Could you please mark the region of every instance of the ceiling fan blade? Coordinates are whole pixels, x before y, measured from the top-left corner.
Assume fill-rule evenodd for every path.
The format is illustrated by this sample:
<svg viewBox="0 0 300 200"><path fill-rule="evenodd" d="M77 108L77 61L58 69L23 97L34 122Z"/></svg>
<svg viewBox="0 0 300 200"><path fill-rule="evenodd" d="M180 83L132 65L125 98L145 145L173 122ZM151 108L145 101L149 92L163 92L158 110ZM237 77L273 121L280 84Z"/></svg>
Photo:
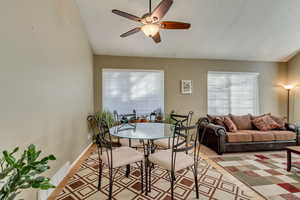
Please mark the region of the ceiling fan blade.
<svg viewBox="0 0 300 200"><path fill-rule="evenodd" d="M112 13L116 14L117 15L121 16L134 21L140 22L141 20L141 18L131 14L118 10L114 9L113 11L112 9Z"/></svg>
<svg viewBox="0 0 300 200"><path fill-rule="evenodd" d="M155 21L160 21L165 15L166 14L173 3L173 0L162 0L159 5L155 8L151 15L151 18Z"/></svg>
<svg viewBox="0 0 300 200"><path fill-rule="evenodd" d="M141 29L142 28L138 27L136 28L135 28L125 33L124 33L121 35L119 36L123 38L131 35L136 33L140 31Z"/></svg>
<svg viewBox="0 0 300 200"><path fill-rule="evenodd" d="M154 36L151 38L153 39L155 43L160 43L161 41L160 33L159 32Z"/></svg>
<svg viewBox="0 0 300 200"><path fill-rule="evenodd" d="M161 22L161 28L164 29L188 29L192 26L190 25L192 24L179 22L168 21L165 21Z"/></svg>

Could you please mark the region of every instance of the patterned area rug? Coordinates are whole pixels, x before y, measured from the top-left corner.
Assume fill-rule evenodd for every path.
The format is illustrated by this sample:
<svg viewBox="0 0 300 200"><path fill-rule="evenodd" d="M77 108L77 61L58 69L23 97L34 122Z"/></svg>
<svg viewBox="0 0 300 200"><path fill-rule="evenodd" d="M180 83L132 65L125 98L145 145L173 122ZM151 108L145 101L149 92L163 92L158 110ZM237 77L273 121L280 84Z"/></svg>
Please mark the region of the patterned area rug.
<svg viewBox="0 0 300 200"><path fill-rule="evenodd" d="M140 173L137 167L132 166L131 173L129 178L125 178L125 169L122 168L115 176L113 188L113 199L118 200L170 200L170 184L167 172L164 170L156 166L152 173L152 191L147 196L141 194L140 185ZM101 191L97 191L98 175L98 156L95 151L88 157L74 176L70 179L68 183L60 194L56 199L59 200L94 200L107 199L108 189L108 170L104 168L104 176ZM237 186L233 183L227 180L222 174L211 167L204 159L199 166L199 180L200 200L249 200L250 198ZM195 199L194 182L193 175L190 170L181 170L177 175L175 187L175 199L182 200Z"/></svg>
<svg viewBox="0 0 300 200"><path fill-rule="evenodd" d="M271 200L300 200L300 171L292 167L291 173L286 171L286 154L282 152L283 153L273 154L268 153L235 157L218 157L212 159L234 176L243 182L250 186L259 193ZM300 156L292 154L292 164L300 164Z"/></svg>

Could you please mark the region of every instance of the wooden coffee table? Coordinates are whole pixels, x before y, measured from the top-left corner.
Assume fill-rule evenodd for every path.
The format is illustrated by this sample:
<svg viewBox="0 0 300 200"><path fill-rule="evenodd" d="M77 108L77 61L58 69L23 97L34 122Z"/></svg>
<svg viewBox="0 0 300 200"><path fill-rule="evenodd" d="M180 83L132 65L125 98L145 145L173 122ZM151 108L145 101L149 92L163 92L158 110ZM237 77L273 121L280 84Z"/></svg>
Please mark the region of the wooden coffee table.
<svg viewBox="0 0 300 200"><path fill-rule="evenodd" d="M300 154L300 146L289 146L285 148L287 151L287 171L290 171L292 166L291 155L291 153ZM294 164L293 167L300 168L296 166Z"/></svg>

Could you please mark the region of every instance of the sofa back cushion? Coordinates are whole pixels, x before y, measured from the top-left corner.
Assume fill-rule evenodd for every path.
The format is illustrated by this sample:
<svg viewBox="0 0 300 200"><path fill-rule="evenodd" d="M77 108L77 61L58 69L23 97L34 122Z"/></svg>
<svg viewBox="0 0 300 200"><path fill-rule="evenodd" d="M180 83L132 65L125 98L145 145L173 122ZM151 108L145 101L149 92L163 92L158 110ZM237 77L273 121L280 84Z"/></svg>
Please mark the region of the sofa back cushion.
<svg viewBox="0 0 300 200"><path fill-rule="evenodd" d="M266 131L270 130L277 129L281 126L275 122L270 116L267 115L259 118L257 118L252 121L255 126L260 130L262 131Z"/></svg>
<svg viewBox="0 0 300 200"><path fill-rule="evenodd" d="M253 129L252 125L251 118L250 114L239 116L230 114L230 117L234 123L237 127L238 130L251 130Z"/></svg>
<svg viewBox="0 0 300 200"><path fill-rule="evenodd" d="M266 116L266 115L271 116L271 113L265 113L267 114L258 115L260 116L251 115L251 120L255 120L254 119Z"/></svg>

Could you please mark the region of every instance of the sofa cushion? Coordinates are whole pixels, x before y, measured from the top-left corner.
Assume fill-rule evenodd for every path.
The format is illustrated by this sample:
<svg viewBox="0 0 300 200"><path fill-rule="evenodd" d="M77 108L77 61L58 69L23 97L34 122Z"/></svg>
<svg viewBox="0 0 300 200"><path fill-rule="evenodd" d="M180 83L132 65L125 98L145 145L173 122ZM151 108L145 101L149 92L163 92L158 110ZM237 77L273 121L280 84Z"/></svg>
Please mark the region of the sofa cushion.
<svg viewBox="0 0 300 200"><path fill-rule="evenodd" d="M252 128L251 116L249 114L247 115L239 116L230 114L231 119L232 119L236 126L237 126L238 130L251 130Z"/></svg>
<svg viewBox="0 0 300 200"><path fill-rule="evenodd" d="M237 132L237 127L234 123L229 117L225 117L224 119L224 123L229 131L230 132Z"/></svg>
<svg viewBox="0 0 300 200"><path fill-rule="evenodd" d="M253 120L257 118L263 117L267 115L269 115L270 117L271 113L265 113L267 114L259 115L260 116L251 115L251 119Z"/></svg>
<svg viewBox="0 0 300 200"><path fill-rule="evenodd" d="M244 132L250 134L252 137L252 141L255 142L273 141L275 140L274 134L270 131L266 131L252 130L251 130L245 130L240 132Z"/></svg>
<svg viewBox="0 0 300 200"><path fill-rule="evenodd" d="M260 130L262 131L266 131L278 128L281 126L275 122L270 116L267 115L259 118L257 118L252 121L255 126Z"/></svg>
<svg viewBox="0 0 300 200"><path fill-rule="evenodd" d="M284 131L274 130L269 132L273 133L274 136L276 141L289 140L295 140L296 138L296 133L291 131Z"/></svg>
<svg viewBox="0 0 300 200"><path fill-rule="evenodd" d="M273 115L271 115L271 118L279 125L278 129L282 130L286 130L285 125L287 122L286 118L282 117L278 117Z"/></svg>
<svg viewBox="0 0 300 200"><path fill-rule="evenodd" d="M248 142L252 142L252 138L251 134L245 132L241 132L239 131L234 133L230 132L227 132L227 141L230 143Z"/></svg>

